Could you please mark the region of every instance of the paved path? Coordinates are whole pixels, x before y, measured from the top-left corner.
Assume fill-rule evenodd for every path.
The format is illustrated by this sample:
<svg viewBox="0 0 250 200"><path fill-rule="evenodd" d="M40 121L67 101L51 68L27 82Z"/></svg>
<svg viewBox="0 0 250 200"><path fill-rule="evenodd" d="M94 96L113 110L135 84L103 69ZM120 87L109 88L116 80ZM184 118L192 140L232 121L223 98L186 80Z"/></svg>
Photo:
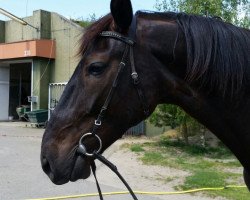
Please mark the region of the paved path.
<svg viewBox="0 0 250 200"><path fill-rule="evenodd" d="M59 186L54 185L43 172L41 168L39 159L41 139L44 129L29 128L25 127L25 123L4 123L0 122L0 200L41 198L90 193L96 193L96 187L92 176L88 179L83 181L81 180L74 183L69 183L65 185ZM112 182L105 181L105 184L101 184L103 192L120 191L126 190L120 185L118 185L111 181ZM99 165L99 171L98 176L100 176L100 180L104 179L108 180L110 176L115 176L111 173L107 174L106 170L100 170L104 167ZM112 200L128 200L132 198L127 195L122 195L120 196L107 196L103 199ZM163 197L142 196L138 195L139 200L159 200ZM183 199L183 196L170 196L163 198L172 200L179 199ZM195 199L199 200L208 198L193 197L191 196L185 196L185 199ZM111 150L106 153L108 157L112 157L112 151L114 151L116 146L114 145ZM100 198L97 197L88 197L80 199L96 200Z"/></svg>
<svg viewBox="0 0 250 200"><path fill-rule="evenodd" d="M96 187L92 176L90 179L67 184L62 186L57 186L51 183L47 176L43 172L41 168L39 159L41 138L44 130L42 129L30 128L26 128L24 123L20 124L16 123L0 123L0 200L19 199L24 199L48 197L83 194L86 193L96 193ZM121 191L121 189L105 185L101 185L104 192L117 191ZM129 199L129 197L125 195L121 196L106 197L106 199L121 200ZM96 197L89 197L84 199L94 200L99 199ZM157 200L157 198L151 198L147 197L142 199L153 200Z"/></svg>

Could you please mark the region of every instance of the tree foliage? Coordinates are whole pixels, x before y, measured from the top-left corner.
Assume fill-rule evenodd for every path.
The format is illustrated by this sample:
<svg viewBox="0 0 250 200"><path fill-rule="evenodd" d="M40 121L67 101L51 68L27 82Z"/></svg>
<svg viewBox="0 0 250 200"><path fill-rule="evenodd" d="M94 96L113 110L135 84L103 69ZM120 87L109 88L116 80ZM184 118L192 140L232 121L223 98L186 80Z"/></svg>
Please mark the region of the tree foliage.
<svg viewBox="0 0 250 200"><path fill-rule="evenodd" d="M155 7L160 11L165 11L184 12L190 14L197 14L205 16L215 17L219 17L223 19L224 21L232 23L236 25L248 28L250 27L250 5L249 0L211 0L207 1L199 0L163 0L156 0L156 3Z"/></svg>
<svg viewBox="0 0 250 200"><path fill-rule="evenodd" d="M76 23L81 26L85 28L89 26L94 22L98 19L97 18L94 12L93 14L89 15L90 16L86 19L80 18L82 19L71 19L71 22L72 20L75 24Z"/></svg>
<svg viewBox="0 0 250 200"><path fill-rule="evenodd" d="M174 105L160 104L156 109L150 117L149 120L151 123L158 127L169 126L173 129L178 128L180 133L184 139L187 144L188 142L188 136L196 134L204 130L204 127L194 119L191 117L186 113L179 107Z"/></svg>
<svg viewBox="0 0 250 200"><path fill-rule="evenodd" d="M173 129L177 127L181 124L183 119L185 116L184 112L178 107L177 106L161 104L156 108L155 112L151 115L150 119L149 119L151 123L158 127L169 126Z"/></svg>

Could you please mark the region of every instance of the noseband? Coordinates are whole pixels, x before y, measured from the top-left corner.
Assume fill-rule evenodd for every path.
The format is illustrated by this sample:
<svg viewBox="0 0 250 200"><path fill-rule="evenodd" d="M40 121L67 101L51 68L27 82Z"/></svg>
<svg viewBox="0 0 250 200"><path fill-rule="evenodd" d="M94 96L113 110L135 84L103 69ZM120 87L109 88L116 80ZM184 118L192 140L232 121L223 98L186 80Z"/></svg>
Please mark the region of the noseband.
<svg viewBox="0 0 250 200"><path fill-rule="evenodd" d="M119 64L117 73L107 97L104 104L101 109L97 118L94 123L94 125L91 133L87 133L83 135L79 141L78 153L80 153L86 156L95 158L99 160L109 167L113 171L114 171L121 180L125 185L134 199L137 200L137 198L132 190L122 176L121 176L116 167L105 158L99 154L102 149L102 141L98 135L96 134L99 127L101 127L104 118L118 84L119 78L121 75L123 70L127 64L126 59L129 55L130 59L131 73L131 77L133 81L133 84L135 87L143 109L144 114L147 118L149 114L149 107L148 105L140 84L139 76L135 68L133 48L135 44L134 40L128 37L126 37L118 33L110 31L104 31L100 33L100 37L111 38L121 41L121 42L125 43L125 47L120 64ZM99 148L92 152L88 152L84 144L85 137L90 137L92 136L97 140L99 144ZM99 185L95 173L96 167L94 163L91 165L96 182L99 194L101 200L103 199Z"/></svg>

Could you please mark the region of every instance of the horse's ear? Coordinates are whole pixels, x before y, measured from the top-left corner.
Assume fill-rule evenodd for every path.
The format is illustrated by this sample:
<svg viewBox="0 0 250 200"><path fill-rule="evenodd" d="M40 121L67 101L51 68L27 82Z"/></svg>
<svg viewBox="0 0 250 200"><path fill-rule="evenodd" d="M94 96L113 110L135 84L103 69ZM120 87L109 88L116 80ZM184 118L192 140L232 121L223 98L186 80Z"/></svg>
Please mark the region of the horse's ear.
<svg viewBox="0 0 250 200"><path fill-rule="evenodd" d="M115 25L117 30L122 32L127 30L131 24L133 17L133 12L131 2L130 0L111 0L110 9L111 9L111 13L114 19Z"/></svg>

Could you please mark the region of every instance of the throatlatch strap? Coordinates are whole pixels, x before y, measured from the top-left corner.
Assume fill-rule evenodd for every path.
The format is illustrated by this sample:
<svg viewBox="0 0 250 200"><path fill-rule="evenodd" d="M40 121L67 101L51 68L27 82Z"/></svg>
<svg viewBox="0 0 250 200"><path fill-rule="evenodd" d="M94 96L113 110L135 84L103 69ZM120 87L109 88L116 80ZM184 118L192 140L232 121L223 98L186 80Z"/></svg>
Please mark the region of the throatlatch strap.
<svg viewBox="0 0 250 200"><path fill-rule="evenodd" d="M142 105L143 111L145 116L148 117L149 115L149 108L146 97L145 96L142 88L140 82L139 76L136 70L134 60L134 56L133 47L130 47L130 56L131 72L132 72L131 74L132 80L133 78L133 83L137 91L137 93L139 97L139 99Z"/></svg>

